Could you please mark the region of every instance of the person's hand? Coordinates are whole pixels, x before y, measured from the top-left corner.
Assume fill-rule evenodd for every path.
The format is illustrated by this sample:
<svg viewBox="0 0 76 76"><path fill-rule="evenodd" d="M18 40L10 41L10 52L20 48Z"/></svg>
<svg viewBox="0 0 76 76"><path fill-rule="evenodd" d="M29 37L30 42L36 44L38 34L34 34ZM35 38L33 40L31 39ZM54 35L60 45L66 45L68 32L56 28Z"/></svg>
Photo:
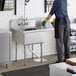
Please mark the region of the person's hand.
<svg viewBox="0 0 76 76"><path fill-rule="evenodd" d="M50 19L51 15L50 14L44 19L48 21Z"/></svg>
<svg viewBox="0 0 76 76"><path fill-rule="evenodd" d="M43 23L41 23L44 27L45 25L49 20L51 16L52 15L48 15L42 22Z"/></svg>

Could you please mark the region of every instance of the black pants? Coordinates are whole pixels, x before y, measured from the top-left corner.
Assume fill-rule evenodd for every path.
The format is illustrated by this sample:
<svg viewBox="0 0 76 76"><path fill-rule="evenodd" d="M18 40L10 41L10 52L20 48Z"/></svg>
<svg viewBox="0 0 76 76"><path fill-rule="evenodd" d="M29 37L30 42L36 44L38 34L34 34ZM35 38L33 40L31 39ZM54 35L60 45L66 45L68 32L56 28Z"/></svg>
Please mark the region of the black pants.
<svg viewBox="0 0 76 76"><path fill-rule="evenodd" d="M56 45L57 51L58 61L60 62L64 61L62 60L65 59L70 58L70 37L69 39L70 33L70 25L59 25L58 27L59 31L58 29L59 32L59 36L56 40Z"/></svg>

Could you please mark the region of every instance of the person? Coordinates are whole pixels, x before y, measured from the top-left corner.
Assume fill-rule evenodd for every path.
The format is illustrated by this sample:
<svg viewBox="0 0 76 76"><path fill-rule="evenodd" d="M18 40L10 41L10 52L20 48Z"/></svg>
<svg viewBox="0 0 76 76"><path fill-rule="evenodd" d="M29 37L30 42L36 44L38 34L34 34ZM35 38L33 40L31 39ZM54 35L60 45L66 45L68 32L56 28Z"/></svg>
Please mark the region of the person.
<svg viewBox="0 0 76 76"><path fill-rule="evenodd" d="M48 16L44 19L49 20L54 13L56 18L55 22L55 26L54 29L55 27L55 31L56 45L57 53L58 61L57 59L56 63L62 62L68 58L70 58L71 55L70 50L70 38L69 40L70 34L70 22L67 11L67 0L54 0L53 5L48 15Z"/></svg>

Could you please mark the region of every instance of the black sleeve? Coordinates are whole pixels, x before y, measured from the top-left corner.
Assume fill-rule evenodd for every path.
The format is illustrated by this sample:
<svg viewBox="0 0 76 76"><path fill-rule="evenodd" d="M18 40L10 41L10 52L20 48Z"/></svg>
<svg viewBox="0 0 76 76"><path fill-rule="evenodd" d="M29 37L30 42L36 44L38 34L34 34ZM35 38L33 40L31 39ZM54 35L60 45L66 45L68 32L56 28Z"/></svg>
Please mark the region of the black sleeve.
<svg viewBox="0 0 76 76"><path fill-rule="evenodd" d="M58 0L54 0L53 5L49 14L53 15L57 9L58 7L59 1Z"/></svg>

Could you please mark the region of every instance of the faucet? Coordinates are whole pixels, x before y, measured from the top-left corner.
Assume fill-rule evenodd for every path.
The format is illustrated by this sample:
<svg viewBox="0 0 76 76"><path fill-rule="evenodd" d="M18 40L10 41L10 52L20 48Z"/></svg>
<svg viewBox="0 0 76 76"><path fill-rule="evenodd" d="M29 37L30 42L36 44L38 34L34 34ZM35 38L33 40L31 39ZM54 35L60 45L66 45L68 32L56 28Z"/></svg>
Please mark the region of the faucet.
<svg viewBox="0 0 76 76"><path fill-rule="evenodd" d="M22 25L28 25L29 21L28 23L27 17L25 20L24 18L24 24Z"/></svg>
<svg viewBox="0 0 76 76"><path fill-rule="evenodd" d="M21 16L18 20L18 26L24 26L28 25L29 21L28 23L27 18L25 19L22 17Z"/></svg>

